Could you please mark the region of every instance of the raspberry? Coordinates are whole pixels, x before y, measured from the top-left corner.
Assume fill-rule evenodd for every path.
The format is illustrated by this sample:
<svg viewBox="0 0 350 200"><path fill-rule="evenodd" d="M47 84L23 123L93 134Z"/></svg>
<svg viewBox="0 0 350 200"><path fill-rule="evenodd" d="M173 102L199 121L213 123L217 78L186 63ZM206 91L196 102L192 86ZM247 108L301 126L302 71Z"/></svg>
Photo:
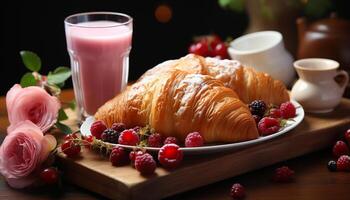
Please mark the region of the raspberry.
<svg viewBox="0 0 350 200"><path fill-rule="evenodd" d="M250 110L253 115L257 115L261 117L263 117L265 113L267 107L264 101L260 100L255 100L249 104L249 106Z"/></svg>
<svg viewBox="0 0 350 200"><path fill-rule="evenodd" d="M137 126L132 129L137 133L139 133L141 129L141 127L139 126Z"/></svg>
<svg viewBox="0 0 350 200"><path fill-rule="evenodd" d="M285 102L280 105L281 116L285 119L291 118L295 117L296 113L296 109L292 103L290 102Z"/></svg>
<svg viewBox="0 0 350 200"><path fill-rule="evenodd" d="M263 120L262 118L258 124L258 129L260 133L264 136L272 134L278 132L280 128L280 124L278 120L274 118L268 117L264 117Z"/></svg>
<svg viewBox="0 0 350 200"><path fill-rule="evenodd" d="M349 146L350 144L350 129L349 129L345 132L344 137L347 142Z"/></svg>
<svg viewBox="0 0 350 200"><path fill-rule="evenodd" d="M138 144L139 140L139 137L136 132L132 129L128 129L121 132L121 133L118 140L119 144L128 145L134 146Z"/></svg>
<svg viewBox="0 0 350 200"><path fill-rule="evenodd" d="M332 160L328 162L327 167L329 171L333 172L337 170L337 163L333 160Z"/></svg>
<svg viewBox="0 0 350 200"><path fill-rule="evenodd" d="M177 139L178 138L172 137L168 137L164 140L164 144L178 144L179 143Z"/></svg>
<svg viewBox="0 0 350 200"><path fill-rule="evenodd" d="M335 145L333 147L333 155L337 158L343 155L349 155L349 148L347 146L345 142L341 141L337 141Z"/></svg>
<svg viewBox="0 0 350 200"><path fill-rule="evenodd" d="M158 159L161 165L166 168L171 169L173 169L179 166L183 158L183 154L182 150L180 150L178 145L174 144L167 144L163 146L158 153Z"/></svg>
<svg viewBox="0 0 350 200"><path fill-rule="evenodd" d="M101 139L101 135L106 128L107 130L106 124L105 126L104 122L99 120L100 121L95 121L90 128L90 131L93 136L95 136L96 139Z"/></svg>
<svg viewBox="0 0 350 200"><path fill-rule="evenodd" d="M261 119L262 118L257 115L252 115L252 116L256 123L256 126L258 126L258 124Z"/></svg>
<svg viewBox="0 0 350 200"><path fill-rule="evenodd" d="M145 153L141 151L131 151L129 154L129 158L132 163L134 163L137 156L143 155Z"/></svg>
<svg viewBox="0 0 350 200"><path fill-rule="evenodd" d="M148 146L151 147L161 147L163 142L162 140L162 136L158 133L155 133L151 134L148 138Z"/></svg>
<svg viewBox="0 0 350 200"><path fill-rule="evenodd" d="M110 157L109 159L112 164L112 165L116 166L120 166L128 163L128 156L124 149L125 148L119 147L114 147L111 152Z"/></svg>
<svg viewBox="0 0 350 200"><path fill-rule="evenodd" d="M61 149L64 154L65 154L69 157L74 157L76 156L80 153L81 149L80 145L76 143L72 140L66 140L65 142L61 144Z"/></svg>
<svg viewBox="0 0 350 200"><path fill-rule="evenodd" d="M148 175L153 174L156 168L156 163L151 155L147 153L145 153L145 154L137 156L136 155L135 162L135 166L136 170L137 170L143 175Z"/></svg>
<svg viewBox="0 0 350 200"><path fill-rule="evenodd" d="M267 116L274 118L281 118L282 114L281 110L276 108L272 108L271 110L270 108L269 115Z"/></svg>
<svg viewBox="0 0 350 200"><path fill-rule="evenodd" d="M136 155L137 152L135 151L131 151L129 154L129 158L132 163L135 161Z"/></svg>
<svg viewBox="0 0 350 200"><path fill-rule="evenodd" d="M343 155L339 157L337 161L337 170L340 171L350 171L350 156L346 155Z"/></svg>
<svg viewBox="0 0 350 200"><path fill-rule="evenodd" d="M119 133L113 129L111 128L107 128L109 129L104 130L102 134L101 135L101 139L106 142L115 143L115 144L118 143Z"/></svg>
<svg viewBox="0 0 350 200"><path fill-rule="evenodd" d="M111 127L111 129L112 129L119 133L125 130L126 128L125 124L123 123L113 123Z"/></svg>
<svg viewBox="0 0 350 200"><path fill-rule="evenodd" d="M240 184L238 183L236 183L232 185L230 194L233 200L243 199L245 196L245 191L244 187Z"/></svg>
<svg viewBox="0 0 350 200"><path fill-rule="evenodd" d="M273 179L273 180L277 182L290 182L292 179L294 175L294 171L289 168L290 167L284 166L279 168L278 167L275 171L275 173Z"/></svg>
<svg viewBox="0 0 350 200"><path fill-rule="evenodd" d="M201 136L199 132L191 132L193 133L189 133L186 137L185 142L185 146L188 147L196 147L203 146L204 141L202 136Z"/></svg>

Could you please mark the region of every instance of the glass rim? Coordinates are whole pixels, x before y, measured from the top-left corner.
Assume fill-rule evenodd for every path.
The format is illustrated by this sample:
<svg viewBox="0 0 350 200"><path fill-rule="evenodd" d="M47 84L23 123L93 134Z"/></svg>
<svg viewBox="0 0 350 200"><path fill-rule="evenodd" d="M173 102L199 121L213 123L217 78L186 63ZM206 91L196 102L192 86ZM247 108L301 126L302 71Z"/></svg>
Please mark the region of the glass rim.
<svg viewBox="0 0 350 200"><path fill-rule="evenodd" d="M133 20L134 19L130 16L126 14L117 12L99 11L97 12L88 12L78 13L70 15L65 18L64 22L66 25L79 27L84 28L103 28L116 27L125 25L130 24ZM79 23L73 24L75 23L68 22L68 20L74 17L93 15L107 15L118 16L122 16L127 18L127 20L126 22L122 22L114 25L98 26L90 26L82 25ZM98 21L100 20L95 20Z"/></svg>

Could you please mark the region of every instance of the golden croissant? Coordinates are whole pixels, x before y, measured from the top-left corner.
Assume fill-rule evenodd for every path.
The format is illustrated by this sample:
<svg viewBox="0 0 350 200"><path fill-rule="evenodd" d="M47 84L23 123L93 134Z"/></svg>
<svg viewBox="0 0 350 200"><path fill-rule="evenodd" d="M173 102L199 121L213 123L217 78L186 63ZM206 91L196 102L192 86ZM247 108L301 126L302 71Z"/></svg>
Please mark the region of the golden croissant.
<svg viewBox="0 0 350 200"><path fill-rule="evenodd" d="M269 75L262 72L258 72L254 69L250 67L243 67L238 61L232 60L221 60L208 57L206 58L192 54L186 56L176 60L166 61L147 71L141 78L147 77L151 74L160 74L165 71L173 69L177 69L193 73L207 75L211 76L216 79L222 81L226 87L233 89L244 103L248 104L255 100L263 100L265 103L270 104L279 105L289 100L289 95L287 89L281 81L275 80Z"/></svg>
<svg viewBox="0 0 350 200"><path fill-rule="evenodd" d="M222 82L208 75L194 74L187 71L175 69L164 70L162 73L150 73L139 80L100 108L95 115L96 120L103 120L109 127L115 122L123 122L129 127L149 125L164 136L173 136L183 141L188 133L195 131L200 132L205 142L233 142L249 140L259 137L255 122L248 107L241 101L233 90L224 86Z"/></svg>
<svg viewBox="0 0 350 200"><path fill-rule="evenodd" d="M187 134L193 131L199 131L207 142L232 142L243 141L257 138L258 134L255 123L246 105L252 101L260 99L269 104L278 105L290 99L288 93L282 82L273 79L265 73L257 72L252 68L244 67L237 61L205 58L191 54L179 59L166 61L149 70L134 84L101 107L94 116L98 120L103 120L110 127L113 122L123 122L129 127L149 125L164 136L174 136L183 140Z"/></svg>

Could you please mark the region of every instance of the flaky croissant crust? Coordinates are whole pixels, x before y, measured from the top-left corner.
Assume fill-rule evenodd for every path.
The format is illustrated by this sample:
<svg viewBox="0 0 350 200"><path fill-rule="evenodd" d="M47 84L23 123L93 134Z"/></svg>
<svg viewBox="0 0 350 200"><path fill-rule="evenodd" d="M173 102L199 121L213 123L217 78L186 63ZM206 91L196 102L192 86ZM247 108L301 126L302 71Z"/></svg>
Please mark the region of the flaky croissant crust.
<svg viewBox="0 0 350 200"><path fill-rule="evenodd" d="M246 105L252 101L258 99L264 100L266 103L278 105L290 99L288 93L282 82L273 79L265 73L257 72L252 68L242 66L238 61L226 60L220 60L213 58L205 58L191 54L179 59L166 61L147 71L139 80L113 99L109 101L96 112L95 118L106 122L108 126L115 122L123 122L129 127L149 125L164 136L174 136L183 140L189 132L200 131L206 142L232 142L243 141L258 138L258 133L255 123Z"/></svg>
<svg viewBox="0 0 350 200"><path fill-rule="evenodd" d="M222 82L215 79L207 75L193 74L183 71L174 69L174 70L165 71L160 75L155 74L144 77L101 107L95 115L96 119L105 121L109 127L114 122L124 122L128 127L149 125L164 136L174 136L183 141L187 134L194 131L199 131L206 142L234 142L248 140L257 138L259 135L254 121L247 106L240 100L234 91L224 86Z"/></svg>
<svg viewBox="0 0 350 200"><path fill-rule="evenodd" d="M221 60L209 57L205 58L194 54L190 54L179 59L166 61L147 71L140 79L151 74L157 74L172 69L177 69L198 74L208 75L218 80L222 81L225 86L233 89L244 103L248 104L254 100L262 100L268 104L279 105L284 102L289 101L289 94L284 84L278 80L274 80L268 73L258 72L254 69L250 67L245 67L235 60Z"/></svg>

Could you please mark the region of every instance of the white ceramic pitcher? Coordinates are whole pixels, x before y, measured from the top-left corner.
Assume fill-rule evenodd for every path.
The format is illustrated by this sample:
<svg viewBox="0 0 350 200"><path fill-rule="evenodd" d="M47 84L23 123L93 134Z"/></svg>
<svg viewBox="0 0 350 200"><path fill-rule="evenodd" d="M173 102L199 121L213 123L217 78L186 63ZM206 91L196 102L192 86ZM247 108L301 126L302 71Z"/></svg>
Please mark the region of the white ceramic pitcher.
<svg viewBox="0 0 350 200"><path fill-rule="evenodd" d="M259 71L265 72L269 74L275 79L283 81L285 85L290 85L293 81L295 77L295 71L293 67L293 59L291 55L285 48L283 42L283 38L281 33L274 31L262 31L248 34L240 37L232 41L228 50L230 56L233 59L240 61L243 65L252 67Z"/></svg>
<svg viewBox="0 0 350 200"><path fill-rule="evenodd" d="M342 97L347 84L349 80L349 75L343 70L338 71L339 63L333 60L328 59L314 58L310 58L306 59L302 59L294 62L294 66L300 78L294 85L291 92L291 97L300 103L307 112L314 113L324 113L332 111L339 103Z"/></svg>

